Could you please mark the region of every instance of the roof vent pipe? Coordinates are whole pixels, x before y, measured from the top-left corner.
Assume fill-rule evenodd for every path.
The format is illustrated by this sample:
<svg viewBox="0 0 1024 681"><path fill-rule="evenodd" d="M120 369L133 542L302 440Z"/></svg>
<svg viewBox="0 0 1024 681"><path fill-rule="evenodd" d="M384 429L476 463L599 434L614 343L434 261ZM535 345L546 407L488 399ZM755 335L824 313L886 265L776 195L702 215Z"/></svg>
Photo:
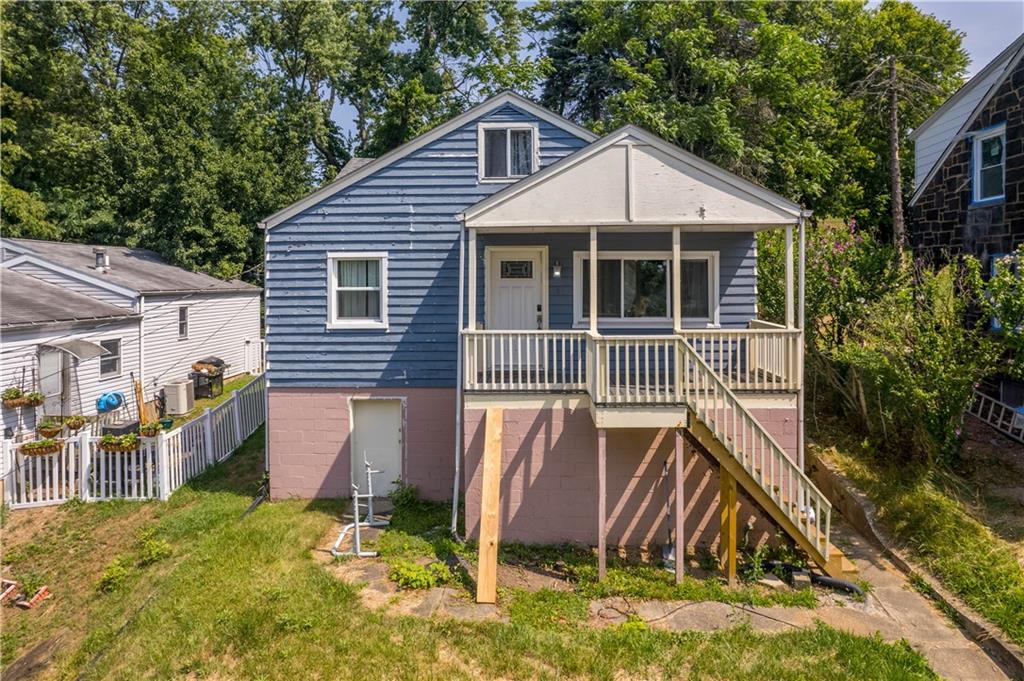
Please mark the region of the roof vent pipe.
<svg viewBox="0 0 1024 681"><path fill-rule="evenodd" d="M95 270L102 272L106 272L109 268L109 257L105 248L94 248L93 252L95 259Z"/></svg>

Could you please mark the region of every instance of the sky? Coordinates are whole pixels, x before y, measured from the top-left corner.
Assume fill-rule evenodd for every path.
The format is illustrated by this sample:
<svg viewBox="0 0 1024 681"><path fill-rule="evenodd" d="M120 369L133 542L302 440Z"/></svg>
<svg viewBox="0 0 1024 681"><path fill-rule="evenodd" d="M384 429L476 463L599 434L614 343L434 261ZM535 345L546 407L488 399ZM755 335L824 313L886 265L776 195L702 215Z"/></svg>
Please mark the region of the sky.
<svg viewBox="0 0 1024 681"><path fill-rule="evenodd" d="M921 10L949 23L952 27L964 33L963 45L972 59L968 67L968 75L973 75L981 69L1024 31L1024 0L975 1L969 0L917 0L913 3Z"/></svg>

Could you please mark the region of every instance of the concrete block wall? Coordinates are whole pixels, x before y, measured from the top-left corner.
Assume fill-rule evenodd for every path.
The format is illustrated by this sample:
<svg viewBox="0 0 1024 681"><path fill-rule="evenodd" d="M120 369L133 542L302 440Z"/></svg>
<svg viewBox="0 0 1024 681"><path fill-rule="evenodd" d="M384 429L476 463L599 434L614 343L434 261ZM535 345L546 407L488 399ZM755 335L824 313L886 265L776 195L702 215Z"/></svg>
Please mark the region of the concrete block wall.
<svg viewBox="0 0 1024 681"><path fill-rule="evenodd" d="M530 543L573 542L592 545L597 543L597 431L587 408L504 409L500 524L500 539ZM667 429L617 429L608 431L608 546L650 546L664 544L668 538L668 513L674 500L672 469L664 467L674 459L674 434ZM684 490L687 520L685 530L688 547L718 548L718 469L686 444ZM466 528L469 537L478 536L481 509L482 460L486 410L466 409L464 423L466 455L464 468ZM783 446L796 446L796 409L770 409L757 414ZM772 539L774 527L759 509L741 494L740 528L753 527L748 538L754 545Z"/></svg>
<svg viewBox="0 0 1024 681"><path fill-rule="evenodd" d="M455 390L450 388L354 389L317 388L272 388L268 390L269 411L267 425L269 438L271 493L273 498L334 498L351 496L351 400L368 397L405 399L404 481L417 486L425 499L450 500L454 473L455 440L454 436Z"/></svg>

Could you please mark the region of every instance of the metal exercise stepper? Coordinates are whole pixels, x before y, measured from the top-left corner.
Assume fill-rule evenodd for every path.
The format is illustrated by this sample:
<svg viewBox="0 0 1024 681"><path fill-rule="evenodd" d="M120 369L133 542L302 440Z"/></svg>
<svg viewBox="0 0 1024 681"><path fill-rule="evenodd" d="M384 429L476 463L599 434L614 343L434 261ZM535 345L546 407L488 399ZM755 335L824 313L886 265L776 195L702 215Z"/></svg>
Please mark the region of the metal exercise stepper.
<svg viewBox="0 0 1024 681"><path fill-rule="evenodd" d="M372 469L371 464L366 458L364 453L364 463L366 474L367 494L359 494L359 485L352 483L353 493L352 497L354 522L347 525L343 528L331 550L332 556L353 555L359 557L376 557L378 552L363 551L361 547L361 538L360 527L384 527L389 525L389 521L375 518L373 505L374 501L372 476L378 474L382 471ZM350 550L344 551L338 551L349 531L353 531L353 544ZM367 515L363 521L359 521L360 505L360 499L367 499Z"/></svg>

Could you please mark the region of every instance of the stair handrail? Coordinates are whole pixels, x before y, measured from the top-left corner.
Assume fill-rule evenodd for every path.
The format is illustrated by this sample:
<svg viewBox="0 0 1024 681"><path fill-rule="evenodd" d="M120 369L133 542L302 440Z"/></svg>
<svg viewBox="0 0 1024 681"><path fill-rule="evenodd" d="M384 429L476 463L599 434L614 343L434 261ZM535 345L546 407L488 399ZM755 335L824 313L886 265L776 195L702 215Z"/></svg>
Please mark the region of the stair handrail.
<svg viewBox="0 0 1024 681"><path fill-rule="evenodd" d="M700 355L685 340L679 339L680 359L686 358L682 365L684 400L689 408L727 449L732 456L821 554L827 561L830 547L830 526L832 505L794 461L788 457L780 445L748 410ZM749 430L750 442L760 441L760 470L754 466L757 447L745 452ZM712 411L721 409L726 418L716 418ZM765 462L765 449L770 458ZM693 374L688 370L691 365L694 369Z"/></svg>

